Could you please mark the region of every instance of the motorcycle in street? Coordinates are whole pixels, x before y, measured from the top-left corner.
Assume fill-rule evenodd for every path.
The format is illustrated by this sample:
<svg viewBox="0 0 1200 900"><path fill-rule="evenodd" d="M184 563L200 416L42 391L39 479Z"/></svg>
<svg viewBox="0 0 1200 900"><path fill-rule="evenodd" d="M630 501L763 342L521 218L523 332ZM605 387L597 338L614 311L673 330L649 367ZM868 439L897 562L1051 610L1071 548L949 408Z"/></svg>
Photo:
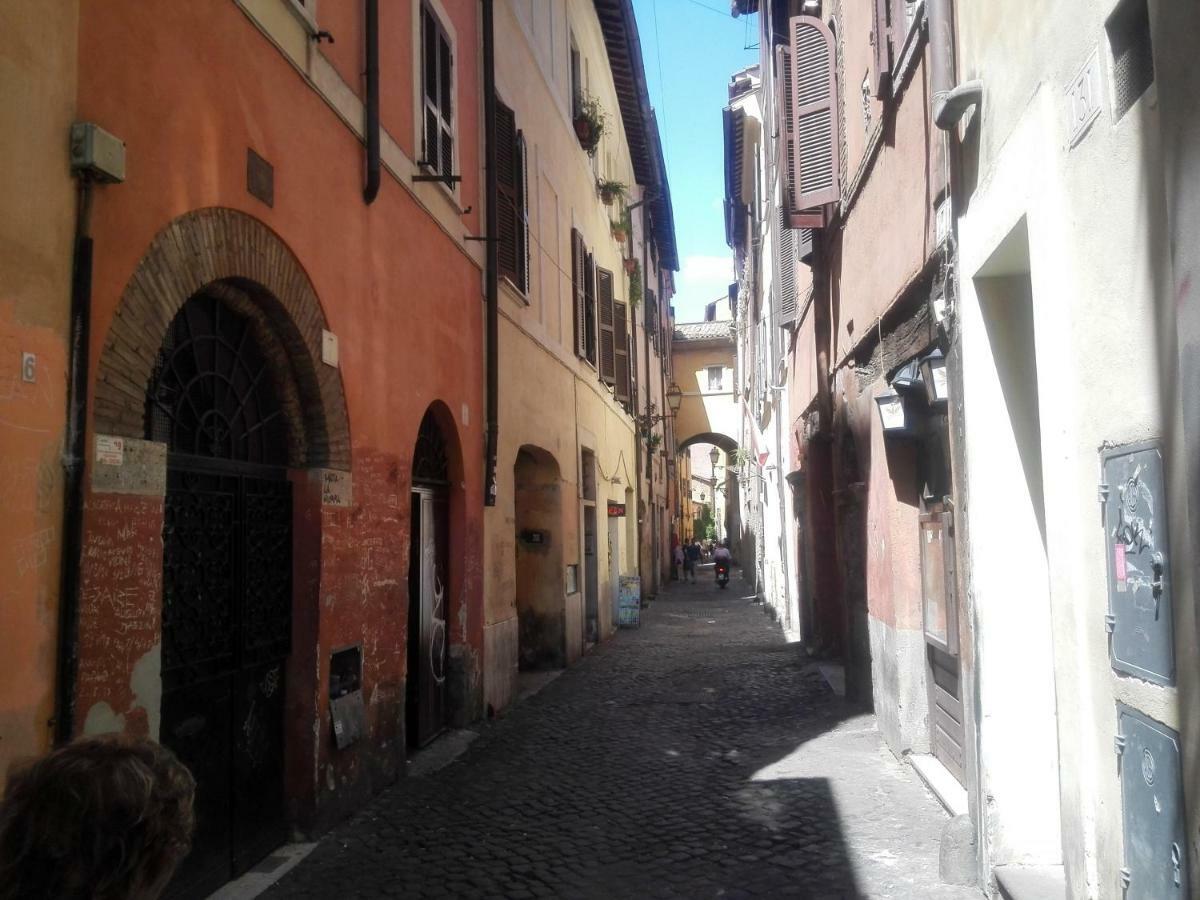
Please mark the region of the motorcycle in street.
<svg viewBox="0 0 1200 900"><path fill-rule="evenodd" d="M715 564L716 582L721 589L725 588L729 581L729 570L730 564L728 560L724 560L718 559Z"/></svg>

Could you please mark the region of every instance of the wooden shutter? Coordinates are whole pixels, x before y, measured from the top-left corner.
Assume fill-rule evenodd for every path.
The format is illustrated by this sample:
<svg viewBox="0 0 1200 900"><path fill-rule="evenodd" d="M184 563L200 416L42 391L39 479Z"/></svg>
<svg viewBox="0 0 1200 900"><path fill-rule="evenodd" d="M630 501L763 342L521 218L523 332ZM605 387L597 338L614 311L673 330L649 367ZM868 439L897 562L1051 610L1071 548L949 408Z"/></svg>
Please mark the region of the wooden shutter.
<svg viewBox="0 0 1200 900"><path fill-rule="evenodd" d="M785 206L789 209L794 208L792 201L790 173L793 155L792 129L791 76L791 47L784 45L780 45L775 48L776 64L776 111L777 116L776 149L778 170L783 188Z"/></svg>
<svg viewBox="0 0 1200 900"><path fill-rule="evenodd" d="M516 172L518 180L517 196L519 201L519 212L517 225L518 249L517 259L518 265L518 286L527 294L531 287L531 253L529 235L529 215L527 149L523 132L517 131L517 161Z"/></svg>
<svg viewBox="0 0 1200 900"><path fill-rule="evenodd" d="M888 10L889 0L874 0L874 6L872 40L874 53L873 93L876 98L885 99L890 95L892 62L890 30L888 26Z"/></svg>
<svg viewBox="0 0 1200 900"><path fill-rule="evenodd" d="M630 386L630 376L628 322L627 305L621 302L614 302L613 310L614 354L615 395L618 400L626 403L630 402L631 391Z"/></svg>
<svg viewBox="0 0 1200 900"><path fill-rule="evenodd" d="M599 321L599 374L602 381L610 385L615 383L615 351L614 316L613 273L607 270L597 268L598 315Z"/></svg>
<svg viewBox="0 0 1200 900"><path fill-rule="evenodd" d="M496 153L498 196L497 200L498 224L498 268L501 275L506 277L515 285L522 287L518 263L522 250L518 236L520 226L518 197L519 193L517 130L513 111L497 99L496 104Z"/></svg>
<svg viewBox="0 0 1200 900"><path fill-rule="evenodd" d="M776 279L779 302L779 326L789 326L795 319L797 311L797 291L796 276L798 231L786 228L787 210L781 207L778 226L775 230L774 252L776 259Z"/></svg>
<svg viewBox="0 0 1200 900"><path fill-rule="evenodd" d="M582 236L578 230L573 228L571 232L573 314L574 322L574 348L577 355L586 359L587 353L586 305L584 292L585 270L585 252Z"/></svg>
<svg viewBox="0 0 1200 900"><path fill-rule="evenodd" d="M596 365L597 359L597 353L596 284L594 255L590 252L585 252L584 281L584 315L585 337L585 357L592 365Z"/></svg>
<svg viewBox="0 0 1200 900"><path fill-rule="evenodd" d="M815 17L799 16L791 18L790 43L792 51L792 153L789 167L794 208L802 212L840 200L840 154L837 111L838 107L834 42L832 33L824 23ZM813 226L812 222L794 220L794 226Z"/></svg>

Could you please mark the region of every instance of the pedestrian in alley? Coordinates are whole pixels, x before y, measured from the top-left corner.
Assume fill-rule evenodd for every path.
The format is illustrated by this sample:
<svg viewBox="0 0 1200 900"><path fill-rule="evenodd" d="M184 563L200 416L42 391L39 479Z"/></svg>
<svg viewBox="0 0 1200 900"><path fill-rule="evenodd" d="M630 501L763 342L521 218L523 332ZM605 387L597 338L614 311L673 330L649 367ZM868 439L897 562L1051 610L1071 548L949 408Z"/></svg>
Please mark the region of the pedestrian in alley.
<svg viewBox="0 0 1200 900"><path fill-rule="evenodd" d="M685 560L684 551L680 544L677 541L673 550L673 567L674 579L681 582L683 578L683 569Z"/></svg>
<svg viewBox="0 0 1200 900"><path fill-rule="evenodd" d="M687 580L694 583L696 579L695 572L696 567L700 562L702 553L701 546L698 541L693 541L685 549L683 566Z"/></svg>
<svg viewBox="0 0 1200 900"><path fill-rule="evenodd" d="M193 827L194 778L172 753L151 740L105 736L80 739L31 763L11 768L0 814L0 900L152 900L159 897L180 862L189 852Z"/></svg>

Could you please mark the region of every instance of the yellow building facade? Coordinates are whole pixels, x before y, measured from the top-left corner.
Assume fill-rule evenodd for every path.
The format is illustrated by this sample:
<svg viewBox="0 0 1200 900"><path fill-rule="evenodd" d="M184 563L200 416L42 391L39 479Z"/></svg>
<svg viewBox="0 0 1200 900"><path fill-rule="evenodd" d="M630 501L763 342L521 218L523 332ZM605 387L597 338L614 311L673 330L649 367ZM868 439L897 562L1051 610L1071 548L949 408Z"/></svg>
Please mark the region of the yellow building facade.
<svg viewBox="0 0 1200 900"><path fill-rule="evenodd" d="M609 47L623 21L603 27L592 0L541 4L504 0L495 7L497 101L500 120L512 122L517 150L516 222L525 235L526 265L515 262L516 277L501 278L498 364L500 389L496 505L485 514L485 703L495 713L514 700L520 671L564 667L616 629L619 576L639 574L637 506L639 427L633 414L637 375L631 356L638 331L639 293L630 286L643 272L627 273L639 234L613 235L626 207L641 200L648 168L643 119L633 151L629 139L629 97L623 110L610 63ZM580 99L589 98L604 112L604 133L593 156L584 151L575 124ZM623 380L604 373L607 328L601 304L609 295L616 315L611 337L618 367L626 365ZM597 187L605 181L628 185L627 195L606 206ZM586 259L586 279L598 293L590 299L578 293L581 264Z"/></svg>

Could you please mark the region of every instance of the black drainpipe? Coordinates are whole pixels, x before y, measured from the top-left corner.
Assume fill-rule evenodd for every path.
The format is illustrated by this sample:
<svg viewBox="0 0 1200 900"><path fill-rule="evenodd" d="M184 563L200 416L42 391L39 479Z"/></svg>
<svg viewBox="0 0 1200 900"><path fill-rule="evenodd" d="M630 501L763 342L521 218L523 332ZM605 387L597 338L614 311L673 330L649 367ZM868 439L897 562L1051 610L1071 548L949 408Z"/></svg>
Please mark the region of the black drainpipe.
<svg viewBox="0 0 1200 900"><path fill-rule="evenodd" d="M369 206L376 198L379 190L381 169L380 156L379 79L379 49L378 0L365 0L366 82L365 113L365 131L367 158L366 181L363 192L363 199Z"/></svg>
<svg viewBox="0 0 1200 900"><path fill-rule="evenodd" d="M55 745L65 744L73 738L78 641L78 621L83 519L83 481L87 408L93 244L88 234L91 198L91 184L81 174L80 179L72 280L67 391L67 415L63 462L64 471L63 534L61 557L56 697L53 722Z"/></svg>
<svg viewBox="0 0 1200 900"><path fill-rule="evenodd" d="M484 123L485 138L486 206L486 395L487 411L486 464L484 506L495 506L497 498L496 471L498 447L499 401L498 378L498 194L497 167L495 64L494 51L493 0L482 0Z"/></svg>

